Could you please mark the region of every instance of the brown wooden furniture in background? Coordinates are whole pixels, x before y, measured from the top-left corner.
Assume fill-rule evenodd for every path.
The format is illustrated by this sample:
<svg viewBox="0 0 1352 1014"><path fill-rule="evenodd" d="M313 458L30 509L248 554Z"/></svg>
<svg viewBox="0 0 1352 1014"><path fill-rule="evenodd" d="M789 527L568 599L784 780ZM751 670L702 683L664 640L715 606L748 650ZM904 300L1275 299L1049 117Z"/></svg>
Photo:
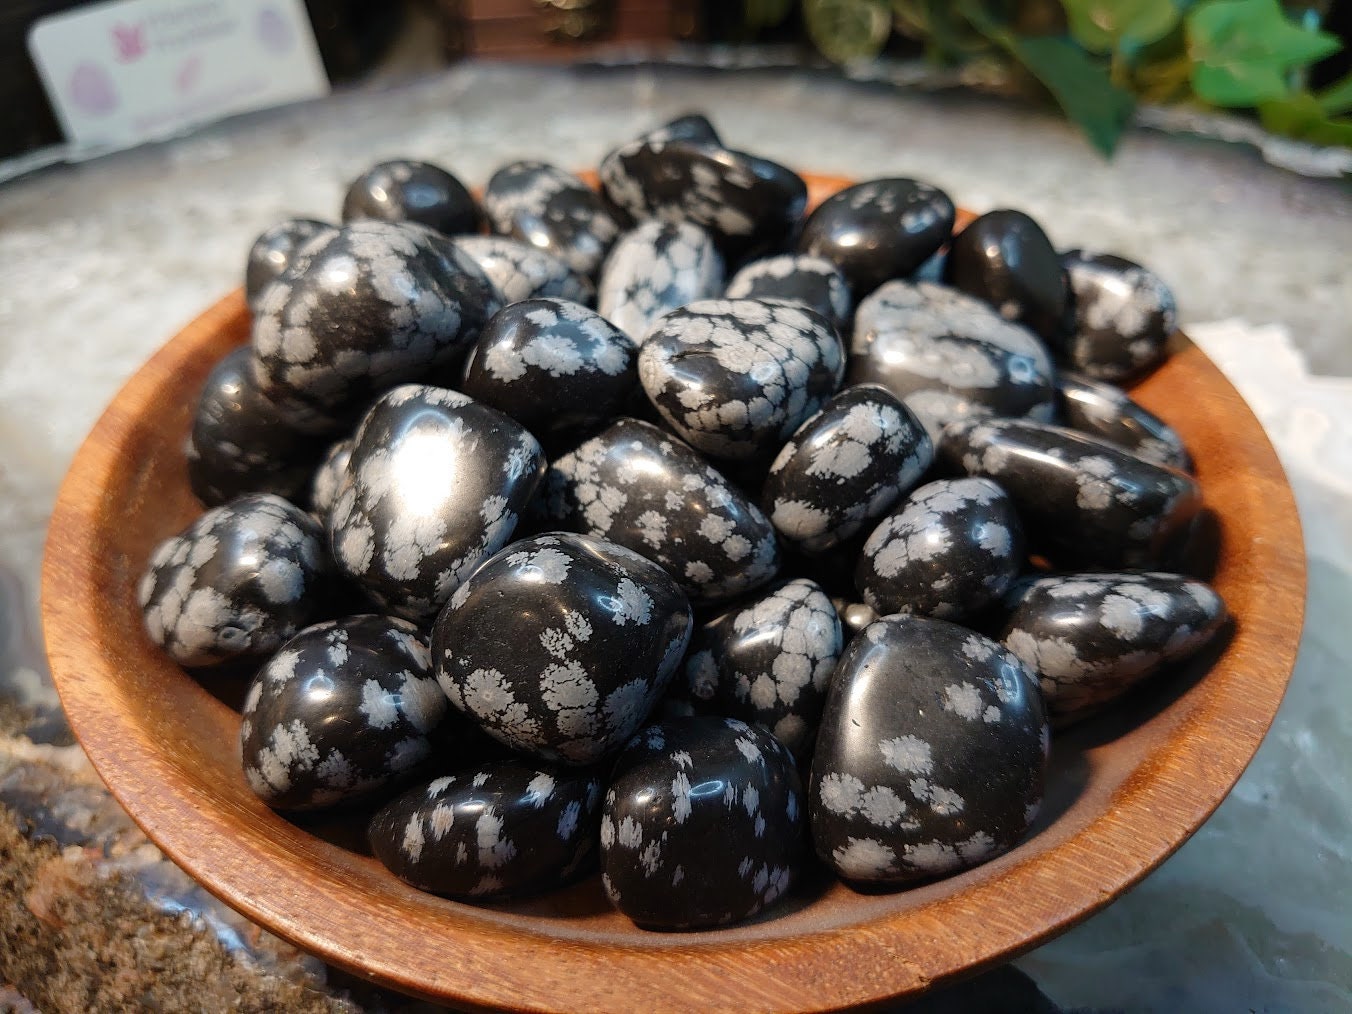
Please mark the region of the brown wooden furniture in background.
<svg viewBox="0 0 1352 1014"><path fill-rule="evenodd" d="M788 902L748 925L690 934L640 932L606 903L597 877L540 898L480 907L440 899L405 886L362 850L363 828L348 816L289 819L268 809L246 786L237 746L242 681L221 675L189 676L148 643L134 589L152 548L202 511L187 486L182 448L199 390L214 362L249 336L249 316L240 292L214 305L165 345L120 391L79 451L60 492L50 526L43 577L43 621L51 668L72 726L102 778L151 839L206 888L259 924L326 960L398 990L457 1005L537 1010L818 1010L907 996L1014 957L1106 906L1170 855L1215 810L1251 759L1280 704L1299 642L1305 594L1304 548L1292 493L1260 424L1216 367L1180 334L1173 359L1133 391L1142 403L1175 426L1194 454L1207 505L1219 518L1223 539L1214 581L1236 619L1232 638L1055 740L1044 809L1029 837L1009 854L961 875L896 894L864 895L825 880L801 886ZM816 201L846 184L841 179L808 177Z"/></svg>
<svg viewBox="0 0 1352 1014"><path fill-rule="evenodd" d="M655 47L692 36L699 22L697 0L499 0L436 0L437 8L455 52L478 57L568 60L587 55L598 47L611 47L628 43Z"/></svg>

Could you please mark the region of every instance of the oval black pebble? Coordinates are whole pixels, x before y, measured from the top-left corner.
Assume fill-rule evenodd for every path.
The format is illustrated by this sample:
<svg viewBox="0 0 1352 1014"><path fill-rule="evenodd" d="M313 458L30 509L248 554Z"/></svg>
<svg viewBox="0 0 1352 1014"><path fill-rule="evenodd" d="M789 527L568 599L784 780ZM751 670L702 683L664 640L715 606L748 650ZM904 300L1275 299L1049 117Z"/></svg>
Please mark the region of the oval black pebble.
<svg viewBox="0 0 1352 1014"><path fill-rule="evenodd" d="M552 463L546 478L545 511L551 519L567 527L613 541L643 555L664 567L697 604L728 599L770 581L778 570L780 557L773 527L757 507L687 445L654 426L635 419L621 419Z"/></svg>
<svg viewBox="0 0 1352 1014"><path fill-rule="evenodd" d="M228 353L210 372L198 402L186 451L188 476L193 493L207 506L217 506L248 492L274 493L293 502L306 486L323 442L287 427L278 408L258 390L251 371L252 351L245 346Z"/></svg>
<svg viewBox="0 0 1352 1014"><path fill-rule="evenodd" d="M327 223L305 218L290 218L264 231L255 241L248 254L245 277L245 296L250 309L256 312L264 289L287 269L299 251L316 236L336 229Z"/></svg>
<svg viewBox="0 0 1352 1014"><path fill-rule="evenodd" d="M1066 725L1095 711L1160 670L1197 652L1216 635L1228 615L1223 601L1208 585L1179 575L1147 572L1054 575L1021 582L1009 595L1002 641L1038 675L1049 713L1057 725Z"/></svg>
<svg viewBox="0 0 1352 1014"><path fill-rule="evenodd" d="M597 773L551 768L516 759L491 762L435 779L408 791L381 809L370 822L367 837L377 858L396 876L418 889L457 898L478 899L527 895L563 886L576 876L597 850L602 783Z"/></svg>
<svg viewBox="0 0 1352 1014"><path fill-rule="evenodd" d="M637 388L637 348L629 337L594 311L576 303L558 299L535 299L508 305L489 321L466 363L461 389L467 394L506 413L539 437L589 428L613 418Z"/></svg>
<svg viewBox="0 0 1352 1014"><path fill-rule="evenodd" d="M1022 838L1041 804L1050 737L1037 680L1018 658L986 637L946 621L910 616L887 616L869 625L851 640L832 680L812 764L809 791L812 836L818 856L848 882L901 885L945 875L979 864L1008 850Z"/></svg>
<svg viewBox="0 0 1352 1014"><path fill-rule="evenodd" d="M1073 368L1093 378L1118 383L1130 382L1150 370L1167 355L1166 343L1177 325L1177 309L1173 293L1156 274L1136 263L1115 255L1073 250L1060 256L1074 296L1075 312L1074 333L1065 344L1064 356Z"/></svg>
<svg viewBox="0 0 1352 1014"><path fill-rule="evenodd" d="M798 579L783 584L770 593L742 603L696 629L684 665L683 676L673 688L672 695L689 701L695 714L732 717L763 726L796 755L803 756L815 736L827 685L843 647L841 623L830 600L814 581Z"/></svg>
<svg viewBox="0 0 1352 1014"><path fill-rule="evenodd" d="M892 281L884 285L860 304L856 316L846 384L877 383L899 396L920 419L936 441L947 423L985 416L1024 416L1050 422L1055 408L1054 371L1049 353L1036 336L1025 328L1008 322L979 300L949 288L925 282Z"/></svg>
<svg viewBox="0 0 1352 1014"><path fill-rule="evenodd" d="M430 621L478 564L509 542L522 512L544 473L545 461L538 441L515 420L458 392L418 385L403 385L383 395L369 410L355 436L344 485L327 519L335 559L384 609L416 621Z"/></svg>
<svg viewBox="0 0 1352 1014"><path fill-rule="evenodd" d="M137 592L149 638L181 665L205 666L236 658L269 654L312 620L324 606L322 594L330 571L322 533L314 519L284 499L270 494L250 494L205 512L182 533L162 542L151 555Z"/></svg>
<svg viewBox="0 0 1352 1014"><path fill-rule="evenodd" d="M850 187L825 200L806 220L796 247L800 253L822 256L836 265L847 278L855 299L860 300L886 281L909 276L950 238L957 212L949 196L929 184L905 178L871 180Z"/></svg>
<svg viewBox="0 0 1352 1014"><path fill-rule="evenodd" d="M447 236L478 232L480 211L472 195L456 177L442 168L428 163L401 159L376 164L350 184L343 203L342 216L344 222L368 219L396 222L415 222Z"/></svg>
<svg viewBox="0 0 1352 1014"><path fill-rule="evenodd" d="M1113 385L1062 371L1057 383L1061 398L1062 415L1070 428L1110 441L1149 461L1188 472L1193 472L1193 462L1179 434L1161 419L1137 403L1125 391Z"/></svg>
<svg viewBox="0 0 1352 1014"><path fill-rule="evenodd" d="M483 195L483 208L494 231L557 257L575 271L590 278L596 276L605 257L621 231L620 223L599 194L574 175L547 163L523 161L501 167L490 180Z"/></svg>
<svg viewBox="0 0 1352 1014"><path fill-rule="evenodd" d="M987 478L936 480L913 491L900 510L880 523L866 541L857 567L856 585L866 603L880 614L912 613L957 621L974 615L1006 593L1022 569L1025 560L1022 527L1011 500L998 485Z"/></svg>
<svg viewBox="0 0 1352 1014"><path fill-rule="evenodd" d="M350 481L348 467L353 445L353 438L349 437L331 444L313 473L310 488L310 508L326 527L328 516L337 500Z"/></svg>
<svg viewBox="0 0 1352 1014"><path fill-rule="evenodd" d="M602 883L611 902L641 928L669 930L697 929L743 921L783 897L800 874L805 859L804 806L800 780L790 752L769 733L731 718L695 717L652 725L635 737L618 758L604 804L601 828Z"/></svg>
<svg viewBox="0 0 1352 1014"><path fill-rule="evenodd" d="M590 764L617 750L641 726L676 672L689 640L693 620L686 597L663 569L637 554L604 540L574 534L556 533L518 541L487 561L459 588L435 624L433 647L437 678L452 703L496 740L531 755L572 765Z"/></svg>
<svg viewBox="0 0 1352 1014"><path fill-rule="evenodd" d="M1053 246L1037 222L1021 211L1002 209L983 214L964 228L953 240L945 262L944 275L946 283L990 304L1004 319L1025 325L1055 347L1062 346L1073 321L1073 305L1065 271Z"/></svg>
<svg viewBox="0 0 1352 1014"><path fill-rule="evenodd" d="M805 553L821 553L838 546L888 511L925 474L933 460L933 443L918 419L892 394L876 384L850 387L831 398L819 413L803 423L775 458L762 488L762 504L780 535Z"/></svg>
<svg viewBox="0 0 1352 1014"><path fill-rule="evenodd" d="M500 307L500 295L477 266L448 242L420 226L370 221L350 224L308 245L304 262L293 265L266 290L253 326L254 374L260 390L284 412L290 424L313 432L338 434L376 395L405 381L415 381L457 363L477 339L484 322Z"/></svg>
<svg viewBox="0 0 1352 1014"><path fill-rule="evenodd" d="M292 810L318 809L375 795L395 780L414 771L432 755L432 735L447 713L446 699L431 676L428 648L414 625L388 616L362 615L310 626L291 639L257 673L244 702L240 735L245 775L254 793L274 808Z"/></svg>
<svg viewBox="0 0 1352 1014"><path fill-rule="evenodd" d="M698 301L663 316L644 339L638 358L639 380L652 403L678 436L708 456L736 460L768 456L809 416L816 412L838 387L844 372L844 351L834 327L816 312L795 305L747 299Z"/></svg>
<svg viewBox="0 0 1352 1014"><path fill-rule="evenodd" d="M1042 554L1059 566L1113 569L1149 567L1169 558L1178 550L1201 506L1201 492L1195 481L1185 473L1149 462L1111 443L1071 430L1024 420L996 419L947 427L939 454L949 467L995 480L1010 495L1024 524L1030 551Z"/></svg>

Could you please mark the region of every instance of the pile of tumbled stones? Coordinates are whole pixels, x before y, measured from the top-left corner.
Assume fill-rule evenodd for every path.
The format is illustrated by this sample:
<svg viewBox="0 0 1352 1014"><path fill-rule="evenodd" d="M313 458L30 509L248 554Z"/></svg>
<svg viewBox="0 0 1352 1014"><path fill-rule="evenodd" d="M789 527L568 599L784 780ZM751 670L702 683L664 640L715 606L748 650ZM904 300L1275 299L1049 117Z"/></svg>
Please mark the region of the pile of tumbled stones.
<svg viewBox="0 0 1352 1014"><path fill-rule="evenodd" d="M1056 251L1036 222L1016 210L990 211L954 235L955 205L939 188L909 179L877 179L846 188L806 216L806 184L787 168L726 147L705 118L691 114L616 149L601 162L599 192L554 165L517 161L494 174L479 202L446 170L413 160L380 163L350 185L340 225L289 219L260 236L247 262L252 341L218 363L200 399L187 450L190 485L209 510L153 554L139 591L150 638L187 668L242 661L260 665L242 708L242 773L261 800L285 812L348 806L381 862L410 885L455 898L495 898L548 890L599 869L607 897L641 928L700 928L744 920L780 898L820 860L847 884L906 886L971 867L1011 849L1027 832L1041 801L1053 727L1077 721L1210 640L1226 619L1220 597L1180 571L1202 502L1183 442L1119 388L1159 365L1176 318L1172 294L1150 271L1114 255Z"/></svg>

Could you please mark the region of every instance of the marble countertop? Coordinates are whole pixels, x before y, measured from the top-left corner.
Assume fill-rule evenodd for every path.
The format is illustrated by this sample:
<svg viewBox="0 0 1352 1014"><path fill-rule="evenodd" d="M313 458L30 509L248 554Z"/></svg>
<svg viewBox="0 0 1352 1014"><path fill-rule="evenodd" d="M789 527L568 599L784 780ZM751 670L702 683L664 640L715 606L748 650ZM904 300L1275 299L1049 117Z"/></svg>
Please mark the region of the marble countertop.
<svg viewBox="0 0 1352 1014"><path fill-rule="evenodd" d="M1114 250L1149 264L1175 286L1185 326L1249 400L1278 447L1300 504L1309 558L1310 602L1302 649L1285 705L1253 764L1217 814L1163 867L1109 909L1023 959L983 987L1013 1007L956 995L947 1009L1234 1010L1352 1010L1352 629L1352 341L1347 330L1352 314L1352 192L1345 182L1309 179L1266 165L1251 148L1134 129L1113 162L1102 161L1067 124L1039 110L960 94L923 94L789 70L729 74L680 68L563 69L467 64L436 76L239 119L184 138L20 179L0 187L0 604L0 1009L87 1010L156 1003L165 1009L424 1010L348 978L267 935L206 895L144 839L104 790L65 726L43 659L36 607L42 537L58 483L79 442L118 387L161 342L239 280L251 238L288 214L335 218L345 182L374 160L401 155L431 160L480 185L501 162L527 156L583 167L638 130L689 109L704 110L736 146L815 172L914 176L939 183L967 208L1021 207L1040 219L1057 245Z"/></svg>

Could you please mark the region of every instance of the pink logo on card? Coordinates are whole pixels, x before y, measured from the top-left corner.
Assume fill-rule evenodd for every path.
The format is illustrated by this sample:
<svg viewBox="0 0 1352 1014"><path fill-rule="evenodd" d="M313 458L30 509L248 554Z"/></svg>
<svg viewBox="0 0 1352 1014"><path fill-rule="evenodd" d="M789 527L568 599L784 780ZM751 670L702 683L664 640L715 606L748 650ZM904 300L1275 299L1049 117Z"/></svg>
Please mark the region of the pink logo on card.
<svg viewBox="0 0 1352 1014"><path fill-rule="evenodd" d="M113 26L112 33L117 60L122 63L130 63L139 59L146 53L146 45L143 25L139 24L127 26L119 23Z"/></svg>
<svg viewBox="0 0 1352 1014"><path fill-rule="evenodd" d="M72 105L78 110L90 116L104 116L115 110L120 103L112 78L103 67L90 61L82 61L74 70L69 80L67 92Z"/></svg>

